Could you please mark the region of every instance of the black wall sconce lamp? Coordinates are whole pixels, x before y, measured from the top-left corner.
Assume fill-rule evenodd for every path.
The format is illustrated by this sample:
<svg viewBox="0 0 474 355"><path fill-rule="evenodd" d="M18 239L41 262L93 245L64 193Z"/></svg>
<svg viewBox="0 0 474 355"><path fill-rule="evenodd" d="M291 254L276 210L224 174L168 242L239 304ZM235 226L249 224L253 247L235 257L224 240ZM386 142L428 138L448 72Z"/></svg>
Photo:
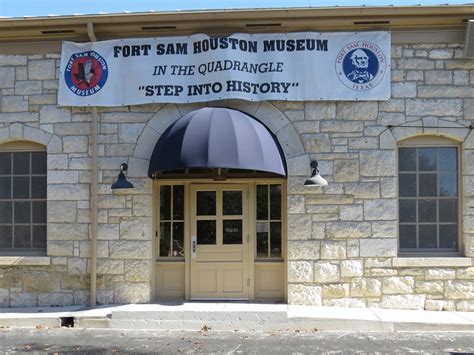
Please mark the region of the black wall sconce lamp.
<svg viewBox="0 0 474 355"><path fill-rule="evenodd" d="M118 178L116 182L112 184L111 188L115 190L116 189L125 189L134 188L133 184L128 181L127 181L126 177L124 173L128 170L128 166L125 162L120 165L120 172L118 176Z"/></svg>
<svg viewBox="0 0 474 355"><path fill-rule="evenodd" d="M322 177L319 174L318 166L318 162L314 160L313 162L312 160L310 165L312 169L311 177L305 181L304 186L317 187L327 186L328 184L327 180Z"/></svg>

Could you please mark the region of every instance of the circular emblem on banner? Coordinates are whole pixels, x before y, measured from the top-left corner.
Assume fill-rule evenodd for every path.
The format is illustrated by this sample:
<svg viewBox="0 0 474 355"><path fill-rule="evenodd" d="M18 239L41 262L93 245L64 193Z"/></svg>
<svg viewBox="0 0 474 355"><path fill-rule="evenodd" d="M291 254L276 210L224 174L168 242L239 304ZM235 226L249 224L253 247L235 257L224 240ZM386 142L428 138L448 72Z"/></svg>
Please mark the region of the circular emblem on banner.
<svg viewBox="0 0 474 355"><path fill-rule="evenodd" d="M108 65L104 58L94 51L85 51L87 52L74 53L70 58L67 64L66 69L64 74L66 83L69 89L75 94L79 96L90 96L100 91L107 81L108 73Z"/></svg>
<svg viewBox="0 0 474 355"><path fill-rule="evenodd" d="M366 41L356 41L347 44L340 50L336 58L336 72L339 79L345 86L355 91L365 91L370 90L377 86L382 80L385 74L387 67L386 57L382 50L376 44Z"/></svg>

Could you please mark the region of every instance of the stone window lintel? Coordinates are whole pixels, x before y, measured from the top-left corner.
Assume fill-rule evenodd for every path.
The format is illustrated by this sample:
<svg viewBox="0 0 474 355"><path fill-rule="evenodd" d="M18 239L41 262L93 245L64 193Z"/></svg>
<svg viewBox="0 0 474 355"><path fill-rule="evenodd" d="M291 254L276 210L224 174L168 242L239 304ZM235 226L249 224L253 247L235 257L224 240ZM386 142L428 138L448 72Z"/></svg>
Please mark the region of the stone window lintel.
<svg viewBox="0 0 474 355"><path fill-rule="evenodd" d="M51 258L47 256L0 256L0 266L47 266L51 265Z"/></svg>
<svg viewBox="0 0 474 355"><path fill-rule="evenodd" d="M473 259L468 257L400 257L393 259L393 266L396 267L468 267L473 265Z"/></svg>

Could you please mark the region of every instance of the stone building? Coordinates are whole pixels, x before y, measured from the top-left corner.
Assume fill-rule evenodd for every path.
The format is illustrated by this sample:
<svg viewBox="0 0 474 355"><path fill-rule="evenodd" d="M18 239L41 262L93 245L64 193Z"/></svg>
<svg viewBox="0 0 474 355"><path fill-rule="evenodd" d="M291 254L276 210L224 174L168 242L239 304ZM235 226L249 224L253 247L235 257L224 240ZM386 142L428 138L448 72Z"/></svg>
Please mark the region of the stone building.
<svg viewBox="0 0 474 355"><path fill-rule="evenodd" d="M379 7L212 11L0 19L0 306L5 307L48 305L134 303L158 302L162 299L241 299L262 302L284 301L290 304L474 311L474 135L470 127L474 118L474 60L464 56L466 22L474 16L473 5L448 6ZM391 98L386 101L248 101L232 99L192 104L152 104L102 108L62 107L57 105L61 40L84 42L107 39L199 34L220 35L236 32L269 33L342 30L347 31L391 30ZM164 132L177 120L204 107L232 108L261 122L274 135L283 152L286 176L231 171L189 170L147 177L153 152ZM318 160L320 173L329 183L325 188L303 186L311 172L310 161ZM200 245L203 260L192 257L192 237L209 229L201 244L222 243L217 251ZM111 190L123 162L128 164L127 178L135 188ZM225 238L239 242L225 246Z"/></svg>

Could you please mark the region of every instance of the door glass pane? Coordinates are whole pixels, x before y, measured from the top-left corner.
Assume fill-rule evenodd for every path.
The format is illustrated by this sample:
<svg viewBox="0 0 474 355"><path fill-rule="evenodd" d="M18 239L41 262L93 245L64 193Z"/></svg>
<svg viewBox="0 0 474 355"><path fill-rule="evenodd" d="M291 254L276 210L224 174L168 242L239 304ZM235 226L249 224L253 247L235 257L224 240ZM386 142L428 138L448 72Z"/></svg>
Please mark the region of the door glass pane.
<svg viewBox="0 0 474 355"><path fill-rule="evenodd" d="M46 176L34 176L30 179L32 179L31 184L32 182L32 190L31 192L32 198L45 199L46 199L46 188L47 190Z"/></svg>
<svg viewBox="0 0 474 355"><path fill-rule="evenodd" d="M30 196L30 181L29 177L14 177L13 192L13 198L19 199L24 198L29 198Z"/></svg>
<svg viewBox="0 0 474 355"><path fill-rule="evenodd" d="M171 186L169 185L165 185L160 187L160 219L163 220L170 220L171 218Z"/></svg>
<svg viewBox="0 0 474 355"><path fill-rule="evenodd" d="M444 197L456 197L457 195L457 176L454 174L440 174L440 177L439 196Z"/></svg>
<svg viewBox="0 0 474 355"><path fill-rule="evenodd" d="M400 197L415 197L417 192L416 178L416 174L400 174L399 177L399 193Z"/></svg>
<svg viewBox="0 0 474 355"><path fill-rule="evenodd" d="M223 215L242 215L242 191L223 191Z"/></svg>
<svg viewBox="0 0 474 355"><path fill-rule="evenodd" d="M44 249L46 248L46 226L44 225L34 225L33 228L33 248Z"/></svg>
<svg viewBox="0 0 474 355"><path fill-rule="evenodd" d="M31 232L30 234L31 227L29 226L22 226L24 225L18 226L18 225L14 227L14 247L17 248L31 248Z"/></svg>
<svg viewBox="0 0 474 355"><path fill-rule="evenodd" d="M399 171L416 171L416 148L400 148L399 151Z"/></svg>
<svg viewBox="0 0 474 355"><path fill-rule="evenodd" d="M400 225L400 248L403 249L415 248L417 247L416 242L416 225Z"/></svg>
<svg viewBox="0 0 474 355"><path fill-rule="evenodd" d="M437 149L435 148L419 148L418 151L418 156L419 170L422 171L436 171L437 169Z"/></svg>
<svg viewBox="0 0 474 355"><path fill-rule="evenodd" d="M14 205L14 217L15 223L30 223L31 221L31 202L27 201L29 202L15 202Z"/></svg>
<svg viewBox="0 0 474 355"><path fill-rule="evenodd" d="M257 220L267 220L268 218L268 186L266 185L257 185Z"/></svg>
<svg viewBox="0 0 474 355"><path fill-rule="evenodd" d="M419 225L419 248L437 248L437 226L435 225Z"/></svg>
<svg viewBox="0 0 474 355"><path fill-rule="evenodd" d="M25 175L29 174L30 170L30 153L24 152L20 152L22 153L13 153L13 173L16 174L21 175Z"/></svg>
<svg viewBox="0 0 474 355"><path fill-rule="evenodd" d="M275 220L277 220L281 219L281 185L270 185L270 219Z"/></svg>
<svg viewBox="0 0 474 355"><path fill-rule="evenodd" d="M11 174L11 153L0 153L0 175L4 174L6 175Z"/></svg>
<svg viewBox="0 0 474 355"><path fill-rule="evenodd" d="M457 222L458 217L457 216L457 209L458 203L457 199L440 199L439 202L439 221L442 222Z"/></svg>
<svg viewBox="0 0 474 355"><path fill-rule="evenodd" d="M184 186L180 185L175 185L177 186L173 186L173 219L178 220L184 220Z"/></svg>
<svg viewBox="0 0 474 355"><path fill-rule="evenodd" d="M281 249L281 222L274 222L270 223L270 233L271 257L280 257L282 256Z"/></svg>
<svg viewBox="0 0 474 355"><path fill-rule="evenodd" d="M223 244L242 244L242 220L223 220Z"/></svg>
<svg viewBox="0 0 474 355"><path fill-rule="evenodd" d="M409 222L416 222L416 200L403 200L403 199L399 201L399 210L400 222L404 223Z"/></svg>
<svg viewBox="0 0 474 355"><path fill-rule="evenodd" d="M457 225L440 225L440 231L439 229L440 237L440 248L448 248L457 249Z"/></svg>
<svg viewBox="0 0 474 355"><path fill-rule="evenodd" d="M169 222L161 222L160 225L160 257L166 257L171 256L171 233L170 229L171 227L171 223Z"/></svg>
<svg viewBox="0 0 474 355"><path fill-rule="evenodd" d="M439 170L442 171L448 171L453 172L457 171L457 148L439 148Z"/></svg>
<svg viewBox="0 0 474 355"><path fill-rule="evenodd" d="M204 244L216 244L216 221L215 221L199 220L201 221L197 221L197 244L203 245Z"/></svg>
<svg viewBox="0 0 474 355"><path fill-rule="evenodd" d="M33 152L31 156L32 162L31 160L32 168L32 174L46 174L47 168L46 152Z"/></svg>
<svg viewBox="0 0 474 355"><path fill-rule="evenodd" d="M262 257L268 257L268 247L269 249L268 240L268 223L266 222L257 222L256 226L257 234L257 258Z"/></svg>
<svg viewBox="0 0 474 355"><path fill-rule="evenodd" d="M0 177L0 199L10 199L11 197L11 178L9 177Z"/></svg>
<svg viewBox="0 0 474 355"><path fill-rule="evenodd" d="M0 223L12 223L12 202L6 201L0 201Z"/></svg>
<svg viewBox="0 0 474 355"><path fill-rule="evenodd" d="M435 199L431 200L418 200L418 204L419 222L436 222L437 220L437 204Z"/></svg>
<svg viewBox="0 0 474 355"><path fill-rule="evenodd" d="M173 256L176 257L184 257L184 223L182 222L174 222L173 225Z"/></svg>
<svg viewBox="0 0 474 355"><path fill-rule="evenodd" d="M419 196L426 197L433 197L437 196L437 189L436 174L419 174Z"/></svg>
<svg viewBox="0 0 474 355"><path fill-rule="evenodd" d="M33 213L33 223L46 223L46 201L34 201L33 203L32 201Z"/></svg>
<svg viewBox="0 0 474 355"><path fill-rule="evenodd" d="M12 227L10 226L0 225L0 248L11 248L12 246Z"/></svg>
<svg viewBox="0 0 474 355"><path fill-rule="evenodd" d="M214 191L198 191L197 194L197 215L201 216L204 215L216 215L216 192Z"/></svg>

